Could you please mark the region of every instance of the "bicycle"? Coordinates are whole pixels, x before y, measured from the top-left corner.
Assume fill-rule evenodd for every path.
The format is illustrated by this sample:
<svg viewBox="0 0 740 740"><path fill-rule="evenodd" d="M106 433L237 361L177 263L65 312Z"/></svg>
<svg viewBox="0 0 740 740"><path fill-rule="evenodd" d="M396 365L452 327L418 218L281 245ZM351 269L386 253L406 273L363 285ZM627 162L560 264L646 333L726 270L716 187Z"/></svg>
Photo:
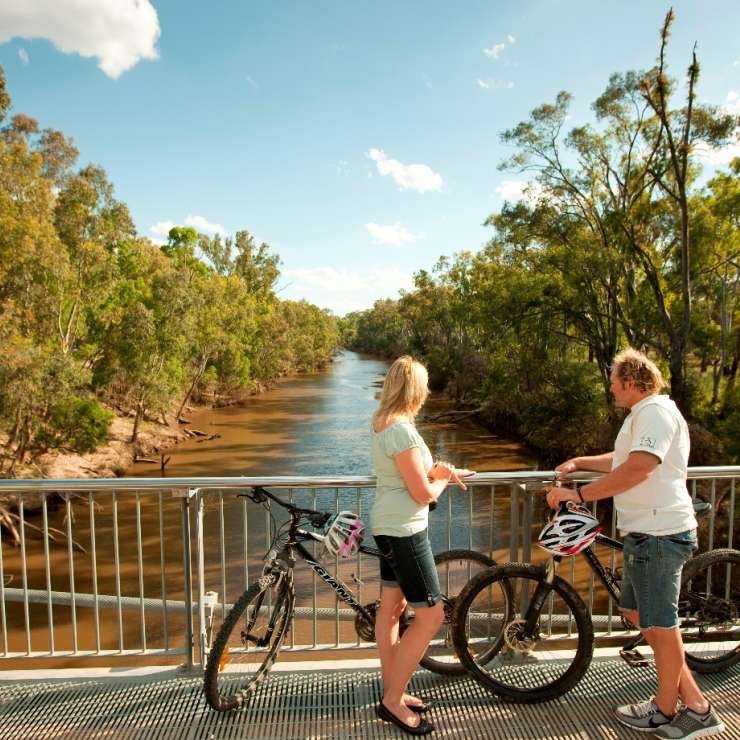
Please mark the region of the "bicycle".
<svg viewBox="0 0 740 740"><path fill-rule="evenodd" d="M562 556L551 556L544 565L512 563L494 567L473 577L458 597L453 627L453 641L461 662L475 680L497 695L514 702L535 702L556 698L573 688L587 671L593 655L594 633L592 618L584 601L574 588L555 573ZM695 556L683 568L679 607L679 619L689 668L700 673L711 673L724 670L740 662L740 550L718 549ZM616 606L619 600L620 572L604 565L590 546L580 552ZM644 638L639 634L621 649L620 655L633 666L647 665L647 660L635 649ZM484 663L473 660L471 650L486 651L488 643L501 645L501 649ZM599 533L594 541L616 551L623 551L623 543ZM712 505L703 502L694 505L699 515L706 514ZM635 628L621 616L622 625L629 630Z"/></svg>
<svg viewBox="0 0 740 740"><path fill-rule="evenodd" d="M301 508L283 500L264 488L256 487L241 495L269 509L273 503L285 508L291 517L275 533L264 563L261 576L245 590L225 617L212 644L205 669L204 688L207 701L213 709L225 711L241 707L251 698L274 664L295 613L295 591L293 571L298 559L302 559L336 595L355 612L354 627L361 640L374 642L374 624L378 601L363 605L356 600L350 587L333 575L304 547L303 542L322 542L324 535L301 528L307 524L320 530L333 518L333 513ZM452 645L450 627L455 598L450 596L450 589L459 591L475 572L488 568L495 564L491 558L481 553L468 550L449 550L434 557L438 567L444 569L440 578L443 589L447 588L447 595L443 595L445 622L420 662L424 668L443 675L462 675L466 671L458 661ZM378 558L383 557L378 549L360 544L359 552ZM402 619L401 630L405 629L413 616L409 611ZM488 645L485 650L493 656L494 652Z"/></svg>

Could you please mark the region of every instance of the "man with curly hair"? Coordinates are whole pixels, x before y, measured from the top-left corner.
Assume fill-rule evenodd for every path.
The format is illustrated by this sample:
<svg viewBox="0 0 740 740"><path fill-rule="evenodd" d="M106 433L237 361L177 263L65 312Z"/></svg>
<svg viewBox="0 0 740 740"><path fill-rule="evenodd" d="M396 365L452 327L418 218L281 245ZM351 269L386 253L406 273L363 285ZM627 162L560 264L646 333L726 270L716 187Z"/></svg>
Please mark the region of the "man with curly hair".
<svg viewBox="0 0 740 740"><path fill-rule="evenodd" d="M644 354L630 348L615 356L611 373L611 391L617 407L629 409L611 452L600 455L571 458L555 468L560 477L578 470L604 472L603 477L578 488L555 486L548 491L547 500L551 507L558 508L562 501L586 502L613 497L618 527L624 539L624 564L619 608L631 623L638 626L653 651L659 687L654 697L642 702L616 707L615 714L618 721L638 731L651 732L662 738L695 738L720 733L726 728L698 687L685 662L682 638L678 626L678 601L682 568L696 547L696 522L691 497L686 486L690 442L687 424L675 403L660 392L666 385L659 368Z"/></svg>

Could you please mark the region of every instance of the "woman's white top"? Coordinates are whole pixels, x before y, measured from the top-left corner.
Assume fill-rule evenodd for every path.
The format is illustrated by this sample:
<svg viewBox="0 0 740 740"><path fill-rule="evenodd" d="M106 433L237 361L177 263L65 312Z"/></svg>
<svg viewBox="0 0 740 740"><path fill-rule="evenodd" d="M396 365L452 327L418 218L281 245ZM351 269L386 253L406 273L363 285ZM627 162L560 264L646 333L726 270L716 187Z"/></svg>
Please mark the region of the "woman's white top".
<svg viewBox="0 0 740 740"><path fill-rule="evenodd" d="M406 450L416 447L420 450L425 471L429 471L433 463L432 455L420 434L411 422L401 421L379 432L372 431L372 452L373 464L377 481L375 497L371 512L371 529L373 534L401 537L411 535L426 529L428 525L428 506L417 503L411 496L396 464L395 457Z"/></svg>

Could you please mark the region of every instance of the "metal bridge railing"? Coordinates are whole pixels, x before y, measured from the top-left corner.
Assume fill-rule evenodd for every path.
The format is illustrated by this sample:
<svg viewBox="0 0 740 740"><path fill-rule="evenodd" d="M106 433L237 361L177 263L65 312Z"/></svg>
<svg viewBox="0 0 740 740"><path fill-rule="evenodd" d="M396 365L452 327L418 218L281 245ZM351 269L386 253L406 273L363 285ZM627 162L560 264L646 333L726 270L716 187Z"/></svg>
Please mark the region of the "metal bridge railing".
<svg viewBox="0 0 740 740"><path fill-rule="evenodd" d="M284 512L273 506L274 525L269 513L236 493L254 485L267 486L301 506L336 511L347 507L368 520L375 480L368 477L207 478L56 480L0 480L0 493L15 499L14 532L0 529L0 659L67 658L67 665L82 664L87 657L174 657L188 665L205 660L209 626L215 613L219 618L258 574L275 525L284 521ZM553 476L552 472L522 471L478 474L467 481L469 491L449 488L430 517L430 536L434 549L469 548L489 553L498 561L538 561L546 556L531 546L547 514L542 489ZM296 567L297 616L286 647L296 650L323 650L360 646L351 623L353 612L344 609L309 569ZM733 547L736 485L740 467L691 468L689 490L714 504L711 517L700 526L700 548ZM570 579L587 599L597 622L608 633L618 621L611 603L600 597L592 576L572 558L561 567L560 575ZM371 602L378 596L377 562L360 558L334 563L338 576L355 589L360 601ZM609 502L599 503L599 515L615 535L616 525ZM619 567L618 556L610 554L611 567ZM595 476L579 474L578 481Z"/></svg>

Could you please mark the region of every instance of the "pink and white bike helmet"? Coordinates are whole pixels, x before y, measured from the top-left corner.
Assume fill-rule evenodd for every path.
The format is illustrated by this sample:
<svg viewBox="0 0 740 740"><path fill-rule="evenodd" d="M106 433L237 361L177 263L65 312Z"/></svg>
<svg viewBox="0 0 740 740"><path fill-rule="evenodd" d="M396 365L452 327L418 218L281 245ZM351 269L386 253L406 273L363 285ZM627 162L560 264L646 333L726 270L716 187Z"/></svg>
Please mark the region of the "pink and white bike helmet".
<svg viewBox="0 0 740 740"><path fill-rule="evenodd" d="M363 540L365 526L358 515L350 511L341 511L332 520L324 536L321 553L322 557L338 556L342 558L347 558L357 553Z"/></svg>
<svg viewBox="0 0 740 740"><path fill-rule="evenodd" d="M598 520L586 507L568 501L566 508L555 513L540 533L537 544L544 549L552 554L561 556L577 554L590 545L602 530Z"/></svg>

